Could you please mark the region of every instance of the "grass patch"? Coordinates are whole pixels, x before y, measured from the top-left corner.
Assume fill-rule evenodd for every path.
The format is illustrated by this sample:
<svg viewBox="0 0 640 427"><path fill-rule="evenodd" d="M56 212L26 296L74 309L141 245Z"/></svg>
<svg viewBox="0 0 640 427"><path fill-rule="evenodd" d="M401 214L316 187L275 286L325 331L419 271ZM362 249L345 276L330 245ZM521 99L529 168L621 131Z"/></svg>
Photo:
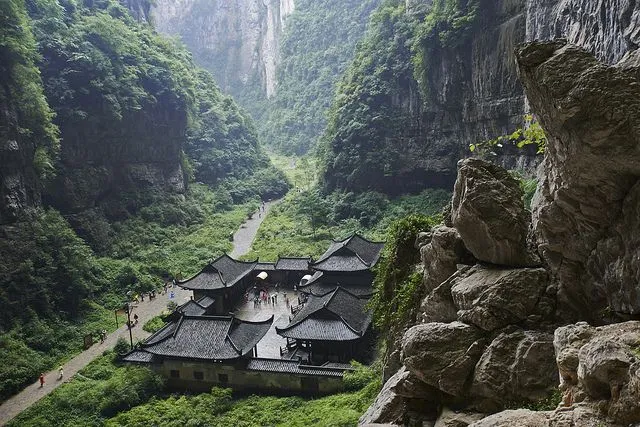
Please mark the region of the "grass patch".
<svg viewBox="0 0 640 427"><path fill-rule="evenodd" d="M168 395L159 376L145 368L122 366L117 363L113 352L109 351L86 367L68 383L63 385L18 416L8 425L13 427L22 426L60 425L69 426L202 426L233 427L266 426L324 426L328 427L356 425L358 419L373 401L381 387L380 375L377 370L359 365L356 370L344 383L353 391L315 399L292 397L255 396L234 400L230 389L213 388L211 392L194 395Z"/></svg>
<svg viewBox="0 0 640 427"><path fill-rule="evenodd" d="M155 333L167 324L164 321L161 316L155 316L144 324L143 329L143 330L148 332L151 333Z"/></svg>

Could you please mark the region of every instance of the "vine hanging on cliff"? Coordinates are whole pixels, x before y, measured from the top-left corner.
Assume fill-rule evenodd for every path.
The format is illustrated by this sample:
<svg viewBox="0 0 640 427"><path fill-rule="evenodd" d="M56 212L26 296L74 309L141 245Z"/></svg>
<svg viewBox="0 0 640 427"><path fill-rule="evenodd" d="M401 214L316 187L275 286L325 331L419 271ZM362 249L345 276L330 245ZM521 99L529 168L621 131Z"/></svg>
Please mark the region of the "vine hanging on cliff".
<svg viewBox="0 0 640 427"><path fill-rule="evenodd" d="M389 228L383 253L376 267L376 277L374 283L374 294L370 303L373 313L373 320L378 329L384 333L387 343L391 342L394 332L415 319L416 311L422 298L421 292L422 276L415 267L420 261L420 253L415 247L415 242L419 232L428 231L439 222L440 218L421 215L410 215L393 223Z"/></svg>

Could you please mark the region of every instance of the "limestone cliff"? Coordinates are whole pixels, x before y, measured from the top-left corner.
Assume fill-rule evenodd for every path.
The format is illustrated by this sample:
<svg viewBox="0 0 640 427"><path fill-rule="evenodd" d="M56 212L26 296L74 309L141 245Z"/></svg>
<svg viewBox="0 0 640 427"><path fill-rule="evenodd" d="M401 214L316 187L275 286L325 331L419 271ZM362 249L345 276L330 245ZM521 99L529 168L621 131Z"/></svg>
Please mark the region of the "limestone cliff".
<svg viewBox="0 0 640 427"><path fill-rule="evenodd" d="M353 102L354 111L359 103L366 103L369 110L376 111L368 125L355 130L348 123L363 121L349 117L339 119L338 130L331 137L325 178L328 190L337 187L353 190L374 189L385 192L399 192L414 191L425 186L452 186L455 179L457 160L469 155L469 144L486 141L511 132L523 125L522 116L530 111L516 72L514 48L525 41L561 37L586 49L607 63L614 63L640 42L640 7L637 2L618 0L601 1L581 0L482 0L457 2L458 12L448 12L440 0L407 0L402 2L408 14L419 22L417 35L422 56L412 73L423 76L416 81L394 73L382 78L370 93L365 93ZM399 131L371 136L370 129L376 126L376 120L389 109L395 109L395 115L403 118ZM508 168L529 166L531 159L506 151L499 160ZM384 151L388 162L367 162L373 151ZM392 95L380 102L377 88L392 86ZM397 33L389 38L388 45L405 34ZM412 53L403 59L408 62L416 59ZM339 104L338 108L349 114L349 108ZM358 155L358 160L350 162L344 158L355 158L354 153ZM362 144L363 139L374 139L372 143ZM338 96L347 98L350 92L346 91ZM398 50L398 57L406 54Z"/></svg>
<svg viewBox="0 0 640 427"><path fill-rule="evenodd" d="M223 90L239 97L248 89L257 90L268 97L274 93L276 85L276 70L280 40L286 17L294 10L295 4L293 0L157 0L151 12L153 21L158 31L166 34L179 36L186 45L194 54L196 61L214 74L216 80Z"/></svg>
<svg viewBox="0 0 640 427"><path fill-rule="evenodd" d="M524 209L518 184L503 169L479 159L460 160L454 195L443 225L418 238L423 260L425 298L420 305L419 322L407 329L398 343L400 350L388 360L399 368L388 380L377 400L361 420L363 424L374 422L484 427L531 426L624 426L640 424L640 322L632 321L640 313L638 244L640 237L640 143L639 124L640 50L631 50L613 66L604 64L587 51L564 41L527 43L516 51L519 73L528 98L549 138L531 213ZM462 245L474 256L470 259L457 249ZM524 407L546 409L542 411L502 409ZM563 396L552 399L556 387Z"/></svg>

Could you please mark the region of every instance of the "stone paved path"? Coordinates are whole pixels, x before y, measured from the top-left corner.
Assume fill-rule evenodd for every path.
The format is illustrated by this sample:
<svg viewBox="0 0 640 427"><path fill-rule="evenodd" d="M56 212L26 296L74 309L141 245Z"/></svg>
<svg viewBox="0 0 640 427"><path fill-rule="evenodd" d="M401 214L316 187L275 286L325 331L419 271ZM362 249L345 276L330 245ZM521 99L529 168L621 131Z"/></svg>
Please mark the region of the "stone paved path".
<svg viewBox="0 0 640 427"><path fill-rule="evenodd" d="M258 229L268 213L272 206L280 202L280 199L278 200L266 202L264 206L264 211L259 211L253 214L252 218L248 220L238 229L234 235L233 246L234 246L233 250L229 255L234 258L241 256L249 252Z"/></svg>
<svg viewBox="0 0 640 427"><path fill-rule="evenodd" d="M286 343L286 339L277 334L275 328L276 326L281 328L288 325L291 314L290 309L285 303L283 292L286 292L290 300L290 303L297 304L297 293L294 294L293 290L284 288L279 293L279 299L278 304L274 305L270 304L261 304L258 308L254 308L253 301L243 303L236 309L235 314L239 319L253 321L265 321L273 315L274 321L271 327L257 345L258 357L281 359L280 347L285 347Z"/></svg>
<svg viewBox="0 0 640 427"><path fill-rule="evenodd" d="M63 381L58 380L58 369L45 373L45 386L40 388L39 381L29 386L0 405L0 426L3 426L20 413L64 383L93 360L99 356L106 350L114 346L119 337L124 337L129 343L129 332L124 325L109 335L103 344L97 343L63 365L64 375ZM132 330L134 344L150 335L142 330L142 326L149 320L166 309L167 303L172 300L179 305L191 298L192 292L177 287L173 289L169 289L166 295L159 295L152 301L146 300L137 304L132 313L139 315L139 323ZM265 203L265 210L258 215L257 211L251 219L244 223L234 235L234 248L230 256L235 257L248 253L260 225L271 207L280 200ZM173 298L169 297L173 291Z"/></svg>

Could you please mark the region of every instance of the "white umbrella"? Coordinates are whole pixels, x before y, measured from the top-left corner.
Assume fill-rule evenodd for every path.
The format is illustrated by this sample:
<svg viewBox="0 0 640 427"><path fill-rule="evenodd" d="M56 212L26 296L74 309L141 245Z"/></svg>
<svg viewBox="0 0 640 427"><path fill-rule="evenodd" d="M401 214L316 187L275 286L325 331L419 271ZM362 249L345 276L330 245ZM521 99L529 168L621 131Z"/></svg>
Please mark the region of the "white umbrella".
<svg viewBox="0 0 640 427"><path fill-rule="evenodd" d="M263 271L259 273L256 277L260 279L265 280L268 276L267 272Z"/></svg>

